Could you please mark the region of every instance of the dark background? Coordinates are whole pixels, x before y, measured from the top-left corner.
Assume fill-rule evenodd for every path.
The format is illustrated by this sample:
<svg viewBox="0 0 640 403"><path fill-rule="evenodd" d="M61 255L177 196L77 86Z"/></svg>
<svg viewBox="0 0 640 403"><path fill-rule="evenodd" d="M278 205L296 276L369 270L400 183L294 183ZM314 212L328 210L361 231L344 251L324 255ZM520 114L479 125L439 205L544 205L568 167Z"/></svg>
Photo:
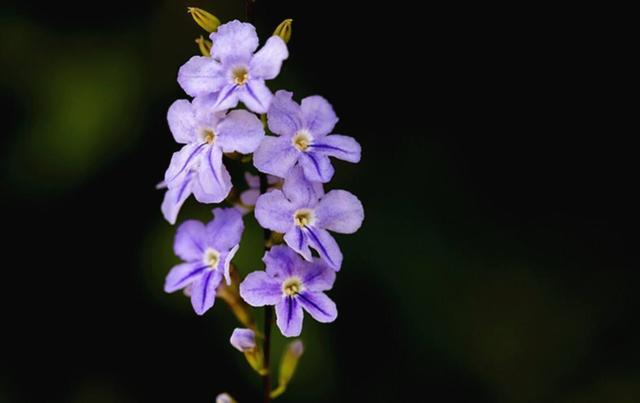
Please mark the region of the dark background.
<svg viewBox="0 0 640 403"><path fill-rule="evenodd" d="M298 373L282 401L451 402L640 402L637 252L635 231L636 150L630 141L638 132L625 124L631 109L623 75L629 51L621 51L604 35L606 16L556 8L425 6L415 10L412 2L323 2L257 0L257 28L263 41L283 18L295 19L289 59L272 87L294 90L298 99L318 92L331 100L341 120L336 131L356 137L364 149L360 165L334 162L338 173L329 188L347 188L362 199L367 214L363 228L352 236L337 236L346 258L332 295L341 313L334 324L322 325L306 319L304 329L305 352ZM193 39L202 32L186 12L186 5L201 5L225 21L244 17L242 1L113 1L80 5L62 2L3 4L0 14L0 100L3 114L0 159L3 242L0 402L213 402L217 394L227 390L242 403L258 401L259 384L241 356L227 345L235 321L221 302L203 317L195 316L186 297L162 293L163 278L176 259L172 251L173 228L163 221L159 208L163 193L154 190L175 148L164 118L171 101L184 96L175 80L178 67L197 51ZM237 262L243 273L259 268L260 233L250 215ZM208 218L210 208L188 201L179 218ZM282 336L276 335L276 354L282 346Z"/></svg>

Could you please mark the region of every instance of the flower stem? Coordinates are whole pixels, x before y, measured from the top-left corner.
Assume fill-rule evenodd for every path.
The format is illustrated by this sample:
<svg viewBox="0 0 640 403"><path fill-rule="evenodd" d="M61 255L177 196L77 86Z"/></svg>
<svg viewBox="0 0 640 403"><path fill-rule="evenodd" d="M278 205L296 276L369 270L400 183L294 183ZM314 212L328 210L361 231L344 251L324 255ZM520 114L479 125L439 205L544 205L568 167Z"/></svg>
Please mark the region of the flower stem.
<svg viewBox="0 0 640 403"><path fill-rule="evenodd" d="M265 373L262 377L263 385L263 403L269 403L271 399L270 359L271 330L273 319L273 308L270 306L266 306L264 316L264 343L263 348ZM268 186L268 180L266 175L261 172L259 176L260 180L260 193L262 194L266 193ZM265 248L271 237L271 233L268 229L264 229L264 234ZM247 0L248 2L252 2L252 0Z"/></svg>

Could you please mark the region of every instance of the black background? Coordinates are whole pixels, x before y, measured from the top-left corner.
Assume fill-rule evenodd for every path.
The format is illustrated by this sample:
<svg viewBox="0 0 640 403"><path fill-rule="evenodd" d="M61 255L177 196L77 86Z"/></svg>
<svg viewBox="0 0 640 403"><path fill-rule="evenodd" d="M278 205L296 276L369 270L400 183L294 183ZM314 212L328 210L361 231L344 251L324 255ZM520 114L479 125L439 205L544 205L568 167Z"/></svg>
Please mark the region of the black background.
<svg viewBox="0 0 640 403"><path fill-rule="evenodd" d="M257 1L257 25L262 39L284 18L295 19L290 58L272 88L289 87L300 97L320 92L332 102L340 118L339 132L357 137L363 148L363 162L356 166L337 162L336 186L350 189L364 201L367 217L361 233L339 239L347 259L334 294L341 317L307 342L309 354L299 370L313 374L293 383L288 401L427 401L454 402L599 401L618 402L640 400L636 313L638 307L635 232L636 149L631 143L638 130L628 127L629 109L616 92L624 90L624 56L600 35L603 21L573 10L423 5L418 9L413 2ZM258 384L226 342L234 321L219 308L201 319L189 312L188 300L161 294L162 277L175 259L153 266L145 255L171 256L172 231L159 214L161 194L153 189L174 149L165 121L167 105L182 95L174 80L177 69L196 50L191 41L200 32L179 2L112 2L79 6L63 3L3 5L2 158L2 210L4 217L2 335L0 402L133 401L212 402L217 393L227 389L242 402L258 401ZM120 117L125 139L85 176L70 161L57 171L22 148L38 146L38 135L24 139L43 109L36 96L56 66L77 65L103 47L128 50L106 54L135 60L134 81L125 89L136 95ZM244 17L241 2L197 3L225 20ZM98 106L104 93L92 95Z"/></svg>

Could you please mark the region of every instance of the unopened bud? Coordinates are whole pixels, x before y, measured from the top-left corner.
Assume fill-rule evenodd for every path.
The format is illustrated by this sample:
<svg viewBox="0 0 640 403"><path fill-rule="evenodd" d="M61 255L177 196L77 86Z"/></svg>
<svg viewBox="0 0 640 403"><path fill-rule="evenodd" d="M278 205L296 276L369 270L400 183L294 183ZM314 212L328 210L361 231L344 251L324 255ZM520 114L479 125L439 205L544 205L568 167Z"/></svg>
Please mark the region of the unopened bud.
<svg viewBox="0 0 640 403"><path fill-rule="evenodd" d="M196 23L205 30L210 33L216 31L218 27L221 23L219 19L212 14L202 9L193 7L188 7L188 11L192 16Z"/></svg>
<svg viewBox="0 0 640 403"><path fill-rule="evenodd" d="M290 40L292 32L292 19L286 19L282 22L281 22L275 30L273 34L274 36L278 36L282 39L283 39L285 43L288 43Z"/></svg>
<svg viewBox="0 0 640 403"><path fill-rule="evenodd" d="M200 37L195 39L195 41L197 44L202 55L205 56L210 56L211 49L212 45L212 42L203 38L202 34Z"/></svg>
<svg viewBox="0 0 640 403"><path fill-rule="evenodd" d="M282 394L286 389L288 384L294 376L299 360L304 350L303 344L301 340L295 340L287 346L287 348L283 353L280 365L279 380L279 384L277 388L271 392L271 397L274 398Z"/></svg>

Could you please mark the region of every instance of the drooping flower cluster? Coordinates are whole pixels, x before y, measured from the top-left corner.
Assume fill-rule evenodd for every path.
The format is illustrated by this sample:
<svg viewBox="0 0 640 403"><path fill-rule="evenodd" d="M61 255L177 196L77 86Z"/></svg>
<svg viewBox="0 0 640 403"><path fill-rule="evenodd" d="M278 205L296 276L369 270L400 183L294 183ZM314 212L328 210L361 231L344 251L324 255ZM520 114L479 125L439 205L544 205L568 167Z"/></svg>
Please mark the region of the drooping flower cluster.
<svg viewBox="0 0 640 403"><path fill-rule="evenodd" d="M356 196L344 190L331 190L325 193L323 186L333 178L334 170L330 157L354 163L360 161L360 145L351 137L332 133L338 118L328 101L319 96L310 96L296 103L291 92L280 90L273 95L265 83L278 75L288 52L284 38L289 39L291 20L285 20L272 36L259 51L256 30L251 24L234 21L218 26L220 22L191 9L200 26L213 30L207 47L202 37L198 42L204 56L194 56L178 70L178 83L193 100L179 99L170 106L167 117L174 140L183 147L173 154L162 185L167 188L161 209L166 220L174 224L184 203L192 193L199 203L230 203L229 208L214 208L214 219L206 224L193 220L184 221L178 228L174 244L174 253L184 261L170 271L165 282L165 292L173 292L182 289L189 295L195 312L201 315L213 306L217 295L225 299L247 328L234 330L230 343L246 355L250 363L258 372L262 372L262 350L256 345L256 338L261 337L240 302L255 306L275 306L278 327L284 336L291 337L301 334L304 310L318 322L333 322L337 316L336 304L324 293L332 288L344 257L331 232L349 234L358 230L364 218L363 206ZM266 269L251 273L241 282L231 262L239 247L244 227L243 215L253 210L259 226L283 236L270 239L269 244L285 241L266 250L263 259ZM245 171L248 190L232 193L232 178L224 163L224 155L253 154L251 158L242 158L243 162L252 161L258 175ZM289 354L297 360L303 347L296 345L297 354Z"/></svg>

